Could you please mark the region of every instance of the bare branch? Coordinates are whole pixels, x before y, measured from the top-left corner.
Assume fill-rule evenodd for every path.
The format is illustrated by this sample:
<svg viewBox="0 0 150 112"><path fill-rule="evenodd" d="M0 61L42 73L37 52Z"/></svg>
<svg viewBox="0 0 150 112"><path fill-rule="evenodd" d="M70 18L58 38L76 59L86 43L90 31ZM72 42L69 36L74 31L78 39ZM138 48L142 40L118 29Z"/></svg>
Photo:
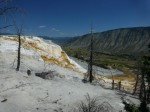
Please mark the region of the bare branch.
<svg viewBox="0 0 150 112"><path fill-rule="evenodd" d="M15 10L15 11L19 9L15 7L2 7L4 8L0 8L0 15L3 15L7 13L8 11Z"/></svg>
<svg viewBox="0 0 150 112"><path fill-rule="evenodd" d="M11 26L14 26L12 25L6 25L8 26L1 27L0 30L3 29L7 28Z"/></svg>

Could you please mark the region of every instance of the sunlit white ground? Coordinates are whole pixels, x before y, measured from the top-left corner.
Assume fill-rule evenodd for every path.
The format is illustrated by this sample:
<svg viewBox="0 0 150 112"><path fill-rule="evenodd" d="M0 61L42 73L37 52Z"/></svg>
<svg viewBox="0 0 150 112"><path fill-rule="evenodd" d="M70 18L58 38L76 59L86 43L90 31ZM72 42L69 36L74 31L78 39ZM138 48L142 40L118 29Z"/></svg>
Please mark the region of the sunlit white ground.
<svg viewBox="0 0 150 112"><path fill-rule="evenodd" d="M119 112L117 111L123 110L124 106L121 100L121 95L115 94L118 92L107 89L107 90L98 85L92 85L88 83L84 84L81 80L83 79L83 74L68 68L64 68L60 66L51 63L47 63L40 59L39 55L31 51L26 49L22 50L20 71L18 72L15 71L16 65L16 59L17 55L16 51L18 46L13 42L9 41L0 41L0 112L71 112L72 110L80 101L85 99L85 95L89 94L92 97L99 96L101 102L108 102L113 108L115 112ZM36 72L50 71L48 70L55 71L59 76L54 77L52 80L46 80L36 76L35 75ZM30 68L32 76L28 76L26 72Z"/></svg>

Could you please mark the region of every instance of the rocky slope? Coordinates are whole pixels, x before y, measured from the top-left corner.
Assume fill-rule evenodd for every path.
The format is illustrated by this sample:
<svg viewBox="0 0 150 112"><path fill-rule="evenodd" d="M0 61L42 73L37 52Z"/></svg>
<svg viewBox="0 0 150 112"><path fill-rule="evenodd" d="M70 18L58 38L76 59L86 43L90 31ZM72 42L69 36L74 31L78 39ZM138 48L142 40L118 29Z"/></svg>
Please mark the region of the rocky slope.
<svg viewBox="0 0 150 112"><path fill-rule="evenodd" d="M106 53L110 53L115 54L115 53L122 54L135 54L144 53L148 51L147 46L149 43L150 45L150 27L137 27L133 28L124 28L107 31L99 33L95 33L93 34L94 38L94 47L95 51L100 52ZM90 34L87 34L80 37L77 37L69 41L68 42L68 47L77 48L81 48L86 47L89 45L91 36Z"/></svg>
<svg viewBox="0 0 150 112"><path fill-rule="evenodd" d="M85 65L81 63L77 63L79 62L75 59L69 58L66 53L62 50L60 46L54 43L49 40L46 41L38 37L34 37L25 36L21 37L22 44L21 49L21 62L20 71L25 72L27 72L27 70L30 70L32 74L38 73L41 72L50 71L48 70L56 71L60 74L62 74L62 77L67 74L68 78L69 76L70 78L70 73L66 73L66 70L60 70L62 69L56 70L55 67L57 65L63 68L68 68L72 71L76 71L73 75L72 73L71 75L75 76L76 75L75 73L77 72L81 73L81 74L83 77L87 70L87 64ZM0 41L0 51L1 65L2 68L8 68L15 69L17 65L17 50L18 44L16 36L1 36ZM119 75L124 75L123 72L119 71L116 69L106 69L94 66L94 73L96 74L96 78L105 82L107 86L111 87L111 79L104 78L106 77L104 76ZM126 81L122 81L122 84L126 90L131 90L134 82L128 82L125 80ZM119 80L114 81L117 83Z"/></svg>
<svg viewBox="0 0 150 112"><path fill-rule="evenodd" d="M112 110L108 110L104 112L116 112L123 111L124 106L121 99L122 95L119 95L117 91L114 91L107 89L102 88L98 82L93 83L93 85L88 83L86 84L81 81L83 78L84 69L72 60L63 52L59 46L49 41L49 44L43 40L37 37L29 38L31 37L25 37L27 38L22 37L21 60L21 67L19 72L15 72L16 65L17 45L18 45L16 37L4 36L0 38L0 98L0 112L73 112L73 108L77 106L81 100L85 100L85 95L89 94L91 97L95 97L99 96L101 103L105 102L105 108L109 108ZM49 79L44 79L35 76L35 73L43 72L44 71L55 71L49 75L53 76ZM26 75L29 68L31 71L31 76Z"/></svg>
<svg viewBox="0 0 150 112"><path fill-rule="evenodd" d="M59 65L63 67L70 68L76 71L84 73L87 71L84 69L79 65L69 58L66 53L62 50L60 46L57 45L50 41L47 42L42 39L38 37L36 37L22 36L21 39L22 44L21 49L21 57L29 56L31 58L41 61L45 62L43 63L51 62L51 63ZM5 35L0 37L0 50L3 54L4 51L4 53L9 51L9 52L17 55L17 53L16 53L18 45L18 40L16 36L7 36ZM14 59L14 64L16 64L16 58L17 56ZM21 61L24 61L25 64L24 58L23 60L22 58ZM30 67L29 67L26 69L30 69Z"/></svg>

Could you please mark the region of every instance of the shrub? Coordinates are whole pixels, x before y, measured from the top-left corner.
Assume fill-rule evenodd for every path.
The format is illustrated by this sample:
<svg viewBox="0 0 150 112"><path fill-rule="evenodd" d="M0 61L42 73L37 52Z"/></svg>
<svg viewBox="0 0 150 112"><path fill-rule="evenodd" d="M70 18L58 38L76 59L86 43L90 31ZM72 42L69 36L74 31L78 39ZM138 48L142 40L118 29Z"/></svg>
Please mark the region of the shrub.
<svg viewBox="0 0 150 112"><path fill-rule="evenodd" d="M107 102L99 103L99 97L97 97L91 98L88 93L85 97L86 98L85 101L81 101L77 106L76 109L75 107L73 112L114 112L113 107L108 103Z"/></svg>

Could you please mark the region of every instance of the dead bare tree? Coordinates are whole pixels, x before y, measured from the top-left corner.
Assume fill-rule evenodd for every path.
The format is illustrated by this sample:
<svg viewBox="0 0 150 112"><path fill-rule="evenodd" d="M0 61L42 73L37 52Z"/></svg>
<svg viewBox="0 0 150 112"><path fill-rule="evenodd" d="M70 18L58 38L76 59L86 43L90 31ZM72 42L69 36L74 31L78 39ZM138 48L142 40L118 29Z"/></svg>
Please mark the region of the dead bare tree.
<svg viewBox="0 0 150 112"><path fill-rule="evenodd" d="M90 48L90 55L89 59L88 72L89 82L92 83L93 79L93 29L91 24L91 35Z"/></svg>
<svg viewBox="0 0 150 112"><path fill-rule="evenodd" d="M25 12L22 8L18 8L17 12L18 10L18 13L13 13L11 16L13 23L14 28L16 32L16 34L18 38L18 44L17 59L17 64L16 71L19 71L20 65L21 60L20 62L21 57L20 59L21 55L21 37L23 30L23 25L25 17Z"/></svg>
<svg viewBox="0 0 150 112"><path fill-rule="evenodd" d="M141 77L140 79L141 71L141 66L142 62L141 61L141 57L139 57L139 60L138 58L136 69L137 69L136 74L136 81L133 92L133 95L136 93L138 85L141 83Z"/></svg>
<svg viewBox="0 0 150 112"><path fill-rule="evenodd" d="M22 9L15 6L12 6L11 3L13 0L0 0L0 17L5 16L6 17L7 16L13 20L13 25L4 25L3 23L3 26L0 26L0 30L7 28L11 26L14 26L18 37L18 44L19 42L18 49L18 58L16 71L19 71L20 65L20 55L21 53L20 54L21 50L21 40L22 26L23 24L20 25L20 27L18 26L15 19L14 20L15 16L14 16L16 12L19 13L17 12L21 13L20 12L22 13L23 12Z"/></svg>
<svg viewBox="0 0 150 112"><path fill-rule="evenodd" d="M18 44L19 42L18 47L18 53L17 62L17 66L16 71L19 71L20 66L20 62L21 48L21 38L22 28L22 24L20 28L16 26L16 30L18 38Z"/></svg>
<svg viewBox="0 0 150 112"><path fill-rule="evenodd" d="M13 21L16 32L16 34L18 38L18 45L17 58L17 64L16 71L19 71L20 66L21 52L21 37L23 29L23 21L19 24L17 24L17 23L14 17L13 16Z"/></svg>
<svg viewBox="0 0 150 112"><path fill-rule="evenodd" d="M114 83L115 85L114 77L112 71L111 72L111 67L109 67L110 70L109 70L112 77L112 90L114 90Z"/></svg>

